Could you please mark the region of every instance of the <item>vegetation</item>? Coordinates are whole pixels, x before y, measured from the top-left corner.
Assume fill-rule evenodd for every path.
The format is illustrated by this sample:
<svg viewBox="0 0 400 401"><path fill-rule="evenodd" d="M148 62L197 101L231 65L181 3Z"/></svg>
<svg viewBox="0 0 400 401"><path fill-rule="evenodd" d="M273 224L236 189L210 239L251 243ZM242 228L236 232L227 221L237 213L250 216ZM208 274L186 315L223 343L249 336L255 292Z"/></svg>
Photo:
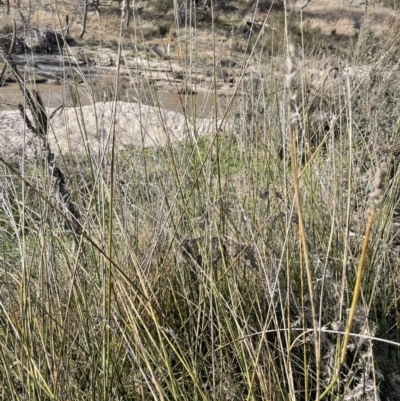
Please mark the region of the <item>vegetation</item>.
<svg viewBox="0 0 400 401"><path fill-rule="evenodd" d="M157 29L144 15L133 15L130 25L104 37L102 22L90 13L84 41L104 43L118 38L113 75L92 81L84 79L85 90L95 102L109 101L114 115L105 137L98 114L93 124L80 103L81 89L76 66L66 68L72 101L85 124L80 124L81 153L74 147L58 152L50 141L53 112L44 108L41 97L27 85L4 45L0 53L9 73L22 89L28 114L27 130L37 141L33 156L7 154L0 154L0 398L9 400L398 400L400 377L400 298L399 229L400 85L398 81L399 16L391 13L380 32L372 31L373 11L368 9L359 30L345 40L303 21L297 9L288 16L277 9L269 20L269 3L260 0L260 14L252 20L272 25L249 30L232 16L250 11L250 2L217 2L210 19L195 20L199 28L179 19L173 1L162 1L160 7L167 16ZM157 115L164 144L151 146L138 143L118 149L117 100L134 101L144 108L150 105ZM182 140L173 141L170 124L162 110L162 94L157 85L156 65L168 70L169 90L179 92L179 108L185 118ZM167 53L168 37L175 51L164 61L149 52L148 31L157 37L151 40ZM150 76L129 67L122 78L122 67L128 67L126 48L133 59L146 59ZM195 91L208 94L209 115L193 100ZM145 114L130 117L140 122L144 136L149 135ZM67 58L78 57L71 46L62 50ZM206 120L212 128L206 136L199 127ZM89 124L97 127L96 138L89 138ZM71 122L65 121L65 137ZM62 20L54 10L54 21Z"/></svg>

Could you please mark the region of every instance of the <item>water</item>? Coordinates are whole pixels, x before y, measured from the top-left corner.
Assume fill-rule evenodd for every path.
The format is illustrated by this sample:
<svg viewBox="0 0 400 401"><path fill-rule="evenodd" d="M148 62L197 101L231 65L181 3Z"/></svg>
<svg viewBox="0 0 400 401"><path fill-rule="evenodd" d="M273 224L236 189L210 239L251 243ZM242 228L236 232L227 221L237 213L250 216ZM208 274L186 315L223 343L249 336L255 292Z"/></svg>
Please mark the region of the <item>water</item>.
<svg viewBox="0 0 400 401"><path fill-rule="evenodd" d="M214 111L214 96L212 92L200 92L195 95L181 95L161 89L156 91L157 101L150 93L138 95L137 90L128 88L120 92L121 96L119 99L130 102L136 102L141 101L145 104L162 107L168 110L183 113L184 109L191 114L196 109L196 116L206 118L210 116ZM63 85L51 83L39 83L34 86L28 83L28 89L36 88L40 93L45 106L55 108L63 104L69 107L73 106L77 98L75 88L68 85ZM13 110L17 109L19 103L24 104L24 98L17 84L12 83L0 88L0 111ZM92 104L93 101L86 84L77 84L81 106ZM227 98L218 97L219 116L226 108L227 102ZM106 98L109 100L113 96Z"/></svg>
<svg viewBox="0 0 400 401"><path fill-rule="evenodd" d="M13 56L15 62L27 77L34 76L37 82L35 86L28 84L29 89L36 88L41 94L45 107L55 108L61 105L71 107L80 103L82 106L101 101L109 101L114 99L115 70L105 67L85 64L74 59L72 67L66 58L59 55L47 55L35 54L35 56L22 54ZM168 90L167 85L171 86L169 79L164 80L155 80L156 92L149 85L149 79L138 76L130 77L121 75L119 80L120 86L118 100L136 103L140 101L144 104L152 106L159 106L171 111L193 115L195 110L196 117L206 118L213 114L215 101L213 91L202 91L194 95L185 94L179 95ZM0 111L17 109L19 103L24 104L23 95L16 83L9 83L5 86L0 88ZM218 96L217 100L219 111L219 117L226 109L227 97ZM87 82L73 85L72 73L75 80ZM77 92L79 95L80 102L78 102ZM93 101L93 92L96 96Z"/></svg>
<svg viewBox="0 0 400 401"><path fill-rule="evenodd" d="M40 93L45 106L46 107L53 107L55 108L63 104L71 105L72 102L68 102L68 88L60 85L48 83L40 83L35 85L35 87ZM0 88L0 111L10 110L14 110L17 108L19 103L24 104L24 98L17 84L15 83L11 83L4 87ZM83 85L77 85L83 87L81 88L82 97L81 97L83 105L90 104L90 99L84 94L83 89L84 89ZM33 86L28 84L28 89L32 90Z"/></svg>

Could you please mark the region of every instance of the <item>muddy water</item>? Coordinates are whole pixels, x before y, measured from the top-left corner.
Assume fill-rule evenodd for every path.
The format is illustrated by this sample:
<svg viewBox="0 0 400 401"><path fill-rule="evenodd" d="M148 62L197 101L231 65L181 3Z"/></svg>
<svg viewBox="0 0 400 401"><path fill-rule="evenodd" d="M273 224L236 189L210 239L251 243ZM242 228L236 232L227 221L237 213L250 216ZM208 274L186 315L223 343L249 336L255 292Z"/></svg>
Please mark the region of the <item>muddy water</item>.
<svg viewBox="0 0 400 401"><path fill-rule="evenodd" d="M210 92L201 92L195 95L180 95L167 91L159 90L156 92L157 100L152 99L147 96L140 99L144 104L155 106L158 105L168 110L183 113L184 109L192 113L196 110L196 116L202 118L208 117L213 113L214 107L214 95ZM57 107L64 104L68 107L73 106L77 98L75 89L72 92L68 86L49 83L35 84L42 97L45 107ZM23 96L16 83L11 83L0 89L0 111L15 110L19 103L24 104ZM81 106L92 104L92 100L87 88L84 84L78 84L78 89ZM124 101L137 103L139 101L137 93L132 89L125 92L123 98ZM220 115L226 108L227 102L227 98L218 96L217 100ZM32 86L27 85L30 90Z"/></svg>
<svg viewBox="0 0 400 401"><path fill-rule="evenodd" d="M73 106L72 94L70 88L67 86L49 83L39 83L34 86L28 84L27 86L30 90L35 89L39 91L43 100L45 107L57 107L64 104L68 107ZM0 111L5 110L15 110L18 106L19 103L24 103L24 98L17 84L15 83L12 83L0 88ZM78 90L79 92L81 105L86 105L91 104L91 100L83 84L78 84Z"/></svg>

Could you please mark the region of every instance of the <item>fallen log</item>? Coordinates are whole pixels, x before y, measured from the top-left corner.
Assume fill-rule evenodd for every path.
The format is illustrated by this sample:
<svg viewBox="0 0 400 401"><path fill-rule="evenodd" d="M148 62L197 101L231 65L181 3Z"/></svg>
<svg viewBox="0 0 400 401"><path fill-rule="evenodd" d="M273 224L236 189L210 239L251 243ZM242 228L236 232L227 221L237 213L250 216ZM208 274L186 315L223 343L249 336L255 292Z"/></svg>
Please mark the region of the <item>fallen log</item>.
<svg viewBox="0 0 400 401"><path fill-rule="evenodd" d="M34 28L22 33L18 32L1 37L0 38L0 44L6 49L11 49L11 54L22 54L28 51L31 51L35 53L51 53L54 49L64 45L64 39L67 44L71 45L75 43L75 40L67 34L68 26L65 30L65 34L49 29L40 29ZM12 48L13 38L15 41L14 48Z"/></svg>

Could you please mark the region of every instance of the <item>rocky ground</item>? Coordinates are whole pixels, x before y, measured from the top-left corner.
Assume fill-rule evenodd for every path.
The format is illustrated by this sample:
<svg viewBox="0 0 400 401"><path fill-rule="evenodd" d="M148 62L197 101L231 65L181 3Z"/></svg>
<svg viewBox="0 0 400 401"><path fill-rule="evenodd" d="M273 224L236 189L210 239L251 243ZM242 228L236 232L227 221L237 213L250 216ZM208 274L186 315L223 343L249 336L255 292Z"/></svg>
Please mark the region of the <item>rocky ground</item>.
<svg viewBox="0 0 400 401"><path fill-rule="evenodd" d="M117 102L114 108L114 103L106 102L88 106L84 106L80 109L76 108L59 109L51 120L49 132L49 141L52 151L56 154L65 154L70 152L83 154L89 150L94 153L108 152L113 129L115 126L116 144L117 150L126 149L134 146L143 147L164 145L167 141L179 141L192 135L201 135L211 132L213 127L209 119L186 120L183 114L171 112L164 109L136 103ZM23 154L28 157L32 157L39 149L32 133L26 129L19 111L2 111L0 125L0 152L3 157L12 158L19 158ZM47 109L48 115L51 115L54 109Z"/></svg>

